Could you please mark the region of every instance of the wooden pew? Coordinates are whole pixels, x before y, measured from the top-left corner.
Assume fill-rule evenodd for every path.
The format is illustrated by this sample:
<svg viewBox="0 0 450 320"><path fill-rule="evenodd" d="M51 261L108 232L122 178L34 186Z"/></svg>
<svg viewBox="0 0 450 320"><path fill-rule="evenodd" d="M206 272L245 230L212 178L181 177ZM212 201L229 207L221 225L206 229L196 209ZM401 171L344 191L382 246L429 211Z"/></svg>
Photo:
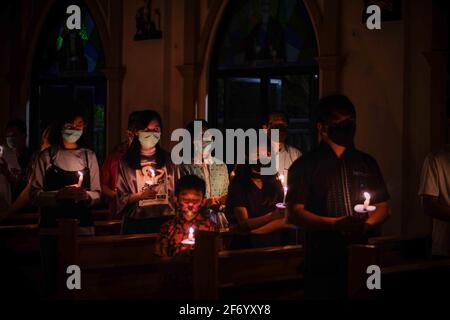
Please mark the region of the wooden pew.
<svg viewBox="0 0 450 320"><path fill-rule="evenodd" d="M60 259L58 263L59 275L59 298L84 299L147 298L154 296L158 277L158 269L161 259L154 255L154 245L159 235L157 234L125 235L82 237L76 237L77 220L64 220L60 222L60 239L58 247ZM68 265L78 265L82 271L82 290L75 290L71 293L65 286L67 275L65 271Z"/></svg>
<svg viewBox="0 0 450 320"><path fill-rule="evenodd" d="M353 245L349 247L349 261L348 265L349 271L349 283L348 290L350 298L359 299L376 299L391 295L393 286L398 289L399 280L404 274L411 273L420 273L425 274L436 268L441 267L441 270L448 271L446 262L441 263L431 260L431 239L429 235L402 235L400 236L395 236L371 238L368 245ZM382 280L382 290L368 290L366 283L368 276L367 267L371 265L376 265L381 268ZM383 289L383 283L388 282L386 290Z"/></svg>
<svg viewBox="0 0 450 320"><path fill-rule="evenodd" d="M196 244L193 254L180 259L161 258L154 254L154 246L159 235L153 234L77 237L75 233L77 222L73 220L65 220L60 223L59 266L60 299L126 299L161 298L161 284L165 275L172 272L186 274L186 271L192 272L190 276L193 284L191 298L204 299L218 299L221 290L233 287L238 288L245 285L260 285L301 278L302 246L284 247L277 247L235 251L223 250L223 244L219 233L201 232L196 235ZM68 291L65 286L67 275L64 269L73 264L80 266L82 273L82 290ZM164 298L172 298L189 297L190 291L183 295L178 292L172 292L172 295L165 295Z"/></svg>
<svg viewBox="0 0 450 320"><path fill-rule="evenodd" d="M28 212L26 213L20 213L14 214L5 219L0 222L0 226L28 225L37 224L39 220L39 212ZM94 221L104 221L115 220L111 216L109 209L94 209L92 212L92 216Z"/></svg>
<svg viewBox="0 0 450 320"><path fill-rule="evenodd" d="M205 232L201 232L197 235L196 246L194 253L194 266L193 270L194 280L194 290L195 298L200 299L217 299L221 296L220 292L233 287L238 289L244 286L257 286L260 296L264 290L265 285L270 285L287 281L298 281L303 279L302 265L303 263L303 249L302 245L238 250L223 250L220 237L217 233ZM267 298L273 298L273 292L268 292Z"/></svg>
<svg viewBox="0 0 450 320"><path fill-rule="evenodd" d="M8 257L8 263L18 268L23 269L27 276L28 281L32 282L37 292L42 285L40 278L42 278L41 265L40 244L39 229L37 224L25 224L27 225L5 226L0 226L0 260ZM96 234L105 236L108 235L120 234L121 221L95 221Z"/></svg>

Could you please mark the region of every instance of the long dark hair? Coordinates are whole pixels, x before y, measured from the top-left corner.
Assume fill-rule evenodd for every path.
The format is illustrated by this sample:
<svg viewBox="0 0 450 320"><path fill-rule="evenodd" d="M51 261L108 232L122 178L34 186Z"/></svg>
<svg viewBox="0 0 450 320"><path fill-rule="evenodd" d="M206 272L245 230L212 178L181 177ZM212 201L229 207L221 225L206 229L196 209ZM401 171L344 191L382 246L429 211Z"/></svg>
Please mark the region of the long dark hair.
<svg viewBox="0 0 450 320"><path fill-rule="evenodd" d="M141 169L141 145L137 136L134 136L132 142L124 156L124 159L130 168L137 170ZM136 119L135 128L136 132L142 130L146 129L150 122L156 120L159 124L162 131L162 121L161 117L157 111L151 110L144 110L139 113L138 119ZM155 146L156 150L155 156L157 167L164 167L167 161L165 151L163 150L159 143Z"/></svg>
<svg viewBox="0 0 450 320"><path fill-rule="evenodd" d="M277 179L277 175L260 175L263 182L263 204L270 207L275 205L279 199L278 198L283 191L281 182ZM232 188L237 184L243 186L244 189L247 189L252 183L252 165L247 163L237 165L235 169L235 174L230 184L229 189L229 195Z"/></svg>
<svg viewBox="0 0 450 320"><path fill-rule="evenodd" d="M86 125L87 123L86 119L82 112L74 111L70 111L62 114L55 122L50 125L48 136L48 140L51 146L57 148L64 148L64 144L62 134L62 130L65 124L73 122L77 117L82 118ZM89 146L86 140L85 135L85 130L83 130L83 134L80 138L76 143L79 148L88 148Z"/></svg>

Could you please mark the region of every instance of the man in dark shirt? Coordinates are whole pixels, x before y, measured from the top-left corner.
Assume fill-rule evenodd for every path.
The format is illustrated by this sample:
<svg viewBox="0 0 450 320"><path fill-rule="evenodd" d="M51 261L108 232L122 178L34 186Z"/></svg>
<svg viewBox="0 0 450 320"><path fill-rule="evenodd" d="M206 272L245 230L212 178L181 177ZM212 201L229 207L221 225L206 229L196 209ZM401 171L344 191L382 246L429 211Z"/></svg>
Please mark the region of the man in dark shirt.
<svg viewBox="0 0 450 320"><path fill-rule="evenodd" d="M295 161L288 171L288 222L301 226L306 230L305 239L305 297L315 299L337 299L346 297L347 283L347 245L354 243L364 243L369 232L386 220L389 214L388 200L389 196L381 172L375 159L355 148L353 142L356 129L356 111L350 100L343 95L334 95L322 99L317 107L316 114L317 126L321 141L317 148ZM364 203L364 192L370 193L371 203L376 207L375 211L368 213L359 213L354 210L355 205Z"/></svg>

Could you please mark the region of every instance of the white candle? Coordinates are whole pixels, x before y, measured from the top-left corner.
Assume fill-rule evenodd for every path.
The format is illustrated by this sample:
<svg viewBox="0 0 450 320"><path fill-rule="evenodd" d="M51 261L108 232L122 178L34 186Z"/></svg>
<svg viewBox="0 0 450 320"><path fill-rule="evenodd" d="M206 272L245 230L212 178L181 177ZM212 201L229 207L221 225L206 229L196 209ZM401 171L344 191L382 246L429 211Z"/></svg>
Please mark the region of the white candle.
<svg viewBox="0 0 450 320"><path fill-rule="evenodd" d="M367 209L370 204L370 201L371 197L369 193L368 192L364 192L364 194L365 200L363 206L364 204L364 210L368 210Z"/></svg>
<svg viewBox="0 0 450 320"><path fill-rule="evenodd" d="M82 186L83 180L83 173L80 171L78 171L78 173L79 177L77 186L80 188Z"/></svg>
<svg viewBox="0 0 450 320"><path fill-rule="evenodd" d="M150 172L151 176L150 180L146 181L146 184L151 185L149 186L156 184L157 180L156 182L155 176L156 178L155 170L151 168L148 171Z"/></svg>
<svg viewBox="0 0 450 320"><path fill-rule="evenodd" d="M195 240L194 237L194 228L190 227L189 230L188 240L190 241L194 241Z"/></svg>
<svg viewBox="0 0 450 320"><path fill-rule="evenodd" d="M154 180L155 176L155 170L154 169L150 169L152 180Z"/></svg>

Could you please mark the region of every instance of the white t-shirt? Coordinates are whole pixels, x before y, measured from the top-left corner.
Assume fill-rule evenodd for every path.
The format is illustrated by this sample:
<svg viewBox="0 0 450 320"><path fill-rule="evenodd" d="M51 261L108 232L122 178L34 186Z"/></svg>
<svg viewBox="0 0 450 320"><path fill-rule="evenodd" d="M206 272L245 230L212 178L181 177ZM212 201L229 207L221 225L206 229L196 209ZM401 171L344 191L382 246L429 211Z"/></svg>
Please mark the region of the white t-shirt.
<svg viewBox="0 0 450 320"><path fill-rule="evenodd" d="M426 158L423 166L419 191L419 195L427 195L435 197L443 204L450 207L450 145L449 145L439 151L430 153ZM433 255L439 255L450 256L450 222L434 219L433 218L432 249Z"/></svg>
<svg viewBox="0 0 450 320"><path fill-rule="evenodd" d="M9 169L14 176L19 176L21 170L17 158L15 151L9 148L4 146L0 146L1 156L4 161L8 164ZM4 201L9 205L11 204L11 187L9 182L6 177L0 173L0 193Z"/></svg>
<svg viewBox="0 0 450 320"><path fill-rule="evenodd" d="M286 145L285 146L279 153L279 161L278 174L284 176L284 184L287 184L288 171L293 162L303 155L302 154L300 150L292 146Z"/></svg>

